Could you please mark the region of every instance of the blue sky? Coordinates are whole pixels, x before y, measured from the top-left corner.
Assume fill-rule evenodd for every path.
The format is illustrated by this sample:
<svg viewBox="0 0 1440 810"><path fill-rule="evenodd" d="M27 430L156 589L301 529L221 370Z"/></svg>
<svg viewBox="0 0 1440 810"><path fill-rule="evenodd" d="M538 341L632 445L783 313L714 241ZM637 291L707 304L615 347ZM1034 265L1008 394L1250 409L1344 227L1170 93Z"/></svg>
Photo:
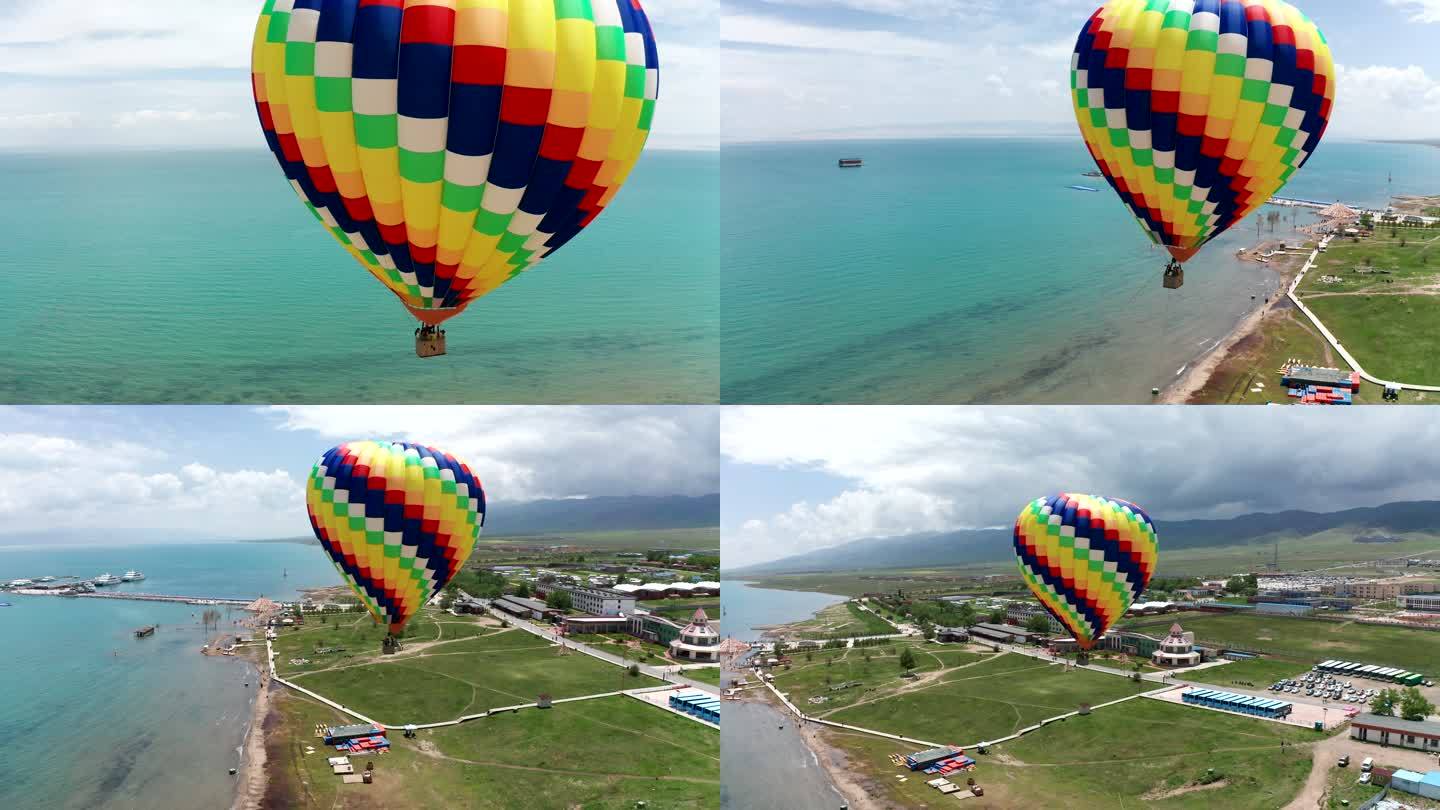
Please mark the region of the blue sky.
<svg viewBox="0 0 1440 810"><path fill-rule="evenodd" d="M867 538L1007 525L1030 499L1067 490L1124 498L1144 506L1158 523L1163 550L1165 520L1224 517L1289 509L1326 511L1440 497L1440 423L1421 409L1379 409L915 406L727 407L721 416L722 554L726 566L743 566ZM1296 448L1323 448L1324 463L1297 462Z"/></svg>
<svg viewBox="0 0 1440 810"><path fill-rule="evenodd" d="M267 408L236 406L0 407L0 535L59 529L177 529L224 536L296 536L307 532L302 485L316 458L329 447L347 440L369 438L415 441L439 447L465 460L480 476L493 503L609 495L702 495L718 491L718 415L713 407L522 407L290 406Z"/></svg>
<svg viewBox="0 0 1440 810"><path fill-rule="evenodd" d="M1099 3L1091 0L722 0L722 135L728 141L1028 133L1073 135L1074 124L1067 94L1070 51L1082 24ZM1343 138L1440 138L1440 47L1440 0L1299 0L1298 5L1322 27L1340 67L1339 98L1330 134Z"/></svg>
<svg viewBox="0 0 1440 810"><path fill-rule="evenodd" d="M262 0L124 0L115 3L90 0L0 0L0 148L162 147L167 146L264 148L250 94L249 62L250 44ZM661 62L661 95L652 129L650 148L715 149L718 137L718 97L717 0L652 0L644 4L656 33Z"/></svg>

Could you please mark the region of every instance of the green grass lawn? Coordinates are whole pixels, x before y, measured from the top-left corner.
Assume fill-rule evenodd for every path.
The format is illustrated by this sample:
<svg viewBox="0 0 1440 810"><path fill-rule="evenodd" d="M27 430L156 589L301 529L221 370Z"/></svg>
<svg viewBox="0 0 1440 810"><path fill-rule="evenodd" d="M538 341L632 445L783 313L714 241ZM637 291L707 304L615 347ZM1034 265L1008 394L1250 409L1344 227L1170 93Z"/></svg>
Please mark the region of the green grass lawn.
<svg viewBox="0 0 1440 810"><path fill-rule="evenodd" d="M546 641L517 629L455 641L333 669L313 670L293 677L296 683L384 723L437 722L498 707L534 702L540 693L562 698L656 685L660 682L646 676L629 676L625 670L580 653L561 656Z"/></svg>
<svg viewBox="0 0 1440 810"><path fill-rule="evenodd" d="M697 810L718 805L719 777L719 735L716 731L624 696L498 716L437 731L423 731L415 741L393 736L391 754L373 757L377 775L373 785L343 785L324 762L334 751L319 745L311 730L316 723L338 723L345 719L325 706L290 692L277 703L279 726L266 751L280 767L269 768L275 806L325 808L437 807L488 810L516 807L582 807L603 810L632 810L640 800L652 807ZM604 740L604 756L576 756L576 739ZM306 744L316 746L315 754L304 754Z"/></svg>
<svg viewBox="0 0 1440 810"><path fill-rule="evenodd" d="M818 639L881 635L891 635L898 632L894 626L881 617L863 609L853 602L846 602L824 607L810 619L789 626L800 638Z"/></svg>
<svg viewBox="0 0 1440 810"><path fill-rule="evenodd" d="M1382 379L1430 385L1440 384L1440 315L1440 295L1380 295L1367 296L1327 296L1306 299L1306 303L1368 372Z"/></svg>
<svg viewBox="0 0 1440 810"><path fill-rule="evenodd" d="M901 676L904 671L899 662L903 650L911 648L916 660L915 672L920 674L976 662L986 655L955 646L907 640L880 646L792 653L792 669L776 671L776 685L808 713L820 715L903 686L908 682ZM826 696L824 704L812 704L807 701L813 696ZM833 690L830 687L855 682L859 685Z"/></svg>
<svg viewBox="0 0 1440 810"><path fill-rule="evenodd" d="M1276 681L1285 678L1292 678L1309 671L1311 665L1295 660L1279 658L1262 658L1251 660L1234 662L1221 666L1185 673L1184 680L1206 683L1221 687L1266 688ZM1255 686L1244 686L1238 682L1247 682Z"/></svg>
<svg viewBox="0 0 1440 810"><path fill-rule="evenodd" d="M1141 688L1126 678L1083 670L1063 671L1060 666L1023 656L1007 654L945 673L937 682L825 714L825 719L942 743L966 744L1003 737L1040 720L1075 710L1082 703L1097 704L1135 693Z"/></svg>
<svg viewBox="0 0 1440 810"><path fill-rule="evenodd" d="M688 669L680 673L685 677L697 681L717 686L720 684L720 666L692 669Z"/></svg>
<svg viewBox="0 0 1440 810"><path fill-rule="evenodd" d="M1128 622L1123 626L1136 628L1144 632L1156 632L1178 620L1186 630L1195 632L1198 641L1221 646L1231 645L1255 649L1297 662L1304 671L1323 659L1341 659L1397 667L1430 675L1440 674L1440 633L1405 628L1254 614L1195 614L1161 617L1142 622Z"/></svg>
<svg viewBox="0 0 1440 810"><path fill-rule="evenodd" d="M985 788L986 796L965 800L966 808L1046 807L1073 810L1156 807L1168 810L1272 810L1285 804L1297 793L1311 767L1308 744L1323 737L1302 729L1140 698L1056 723L976 756L978 767L971 775ZM852 734L828 734L871 779L867 782L884 806L936 806L937 793L923 784L930 777L906 772L886 760L890 753L909 753L909 749L892 741ZM1174 794L1175 790L1208 778L1207 769L1214 769L1221 788ZM1281 750L1280 741L1302 744ZM910 778L903 784L894 777L902 772Z"/></svg>

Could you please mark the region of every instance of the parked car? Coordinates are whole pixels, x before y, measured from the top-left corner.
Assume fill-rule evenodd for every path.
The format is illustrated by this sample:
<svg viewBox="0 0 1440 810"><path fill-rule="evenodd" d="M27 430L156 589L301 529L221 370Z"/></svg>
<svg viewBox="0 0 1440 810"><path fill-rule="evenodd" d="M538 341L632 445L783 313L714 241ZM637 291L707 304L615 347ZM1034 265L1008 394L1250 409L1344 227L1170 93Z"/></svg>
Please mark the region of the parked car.
<svg viewBox="0 0 1440 810"><path fill-rule="evenodd" d="M1350 758L1348 754L1339 757L1337 763L1337 767L1344 768L1349 766Z"/></svg>
<svg viewBox="0 0 1440 810"><path fill-rule="evenodd" d="M1368 756L1361 762L1361 771L1367 774L1373 770L1373 757Z"/></svg>

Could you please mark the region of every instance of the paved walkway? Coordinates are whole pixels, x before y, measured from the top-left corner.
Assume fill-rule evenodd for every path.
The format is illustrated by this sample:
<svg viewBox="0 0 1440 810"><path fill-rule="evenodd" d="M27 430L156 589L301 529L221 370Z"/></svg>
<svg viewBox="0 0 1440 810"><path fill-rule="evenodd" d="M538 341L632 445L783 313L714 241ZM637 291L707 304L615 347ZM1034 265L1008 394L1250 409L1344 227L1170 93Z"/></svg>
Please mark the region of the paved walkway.
<svg viewBox="0 0 1440 810"><path fill-rule="evenodd" d="M1298 287L1308 273L1312 269L1321 249L1327 247L1333 237L1327 235L1313 252L1291 285L1287 295L1292 302L1314 325L1351 368L1367 381L1380 386L1397 386L1403 389L1430 392L1440 392L1440 386L1432 386L1383 380L1366 371L1323 323L1313 311L1303 303L1296 293Z"/></svg>

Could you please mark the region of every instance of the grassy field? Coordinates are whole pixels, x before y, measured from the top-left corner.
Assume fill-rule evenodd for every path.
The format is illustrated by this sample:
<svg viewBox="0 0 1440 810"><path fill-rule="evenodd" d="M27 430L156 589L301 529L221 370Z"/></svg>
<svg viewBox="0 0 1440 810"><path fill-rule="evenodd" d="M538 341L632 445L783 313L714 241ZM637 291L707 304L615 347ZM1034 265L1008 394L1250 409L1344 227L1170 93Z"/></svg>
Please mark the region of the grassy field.
<svg viewBox="0 0 1440 810"><path fill-rule="evenodd" d="M441 807L468 810L497 810L514 807L582 807L600 810L629 810L642 800L651 807L696 810L717 806L719 788L719 733L695 723L626 697L608 698L498 716L439 731L421 732L416 740L393 737L391 754L375 757L376 777L373 785L343 785L324 762L334 752L319 745L311 730L316 723L336 723L345 720L330 708L288 691L278 699L267 727L270 784L266 806L321 808ZM604 740L604 757L597 759L575 756L575 739ZM305 754L305 745L315 745L315 754Z"/></svg>
<svg viewBox="0 0 1440 810"><path fill-rule="evenodd" d="M1224 646L1237 646L1261 651L1301 664L1300 672L1323 659L1344 659L1392 666L1432 675L1440 674L1440 633L1403 628L1257 614L1215 614L1194 613L1163 616L1124 623L1124 627L1156 632L1179 620L1185 630L1195 632L1198 641Z"/></svg>
<svg viewBox="0 0 1440 810"><path fill-rule="evenodd" d="M1436 231L1399 230L1395 239L1382 227L1374 239L1359 242L1335 241L1302 283L1298 293L1370 372L1407 381L1413 378L1378 370L1391 362L1398 371L1422 371L1437 345L1426 326L1435 321L1434 297L1415 305L1415 312L1404 312L1399 298L1388 293L1433 284L1440 272L1440 243L1435 243ZM1267 316L1258 332L1239 341L1205 385L1190 401L1199 404L1287 404L1292 402L1279 384L1278 368L1290 358L1337 368L1346 365L1304 315L1286 301ZM1382 403L1382 388L1363 382L1355 400L1359 404ZM1434 402L1435 395L1408 391L1402 394L1401 402ZM1326 275L1343 279L1338 283L1325 284L1319 280ZM1371 298L1336 294L1375 292ZM1411 302L1421 301L1420 297L1408 296ZM1388 275L1369 271L1388 270Z"/></svg>
<svg viewBox="0 0 1440 810"><path fill-rule="evenodd" d="M629 676L625 670L579 653L560 656L548 641L519 630L479 626L475 622L426 611L408 627L406 648L396 655L378 656L380 630L364 619L352 618L338 629L310 624L303 630L282 633L277 645L277 666L281 675L383 723L437 722L498 707L533 702L540 693L562 698L656 685L660 682L646 676ZM317 645L330 646L340 642L347 652L322 657L310 651ZM454 641L443 634L453 625L466 627ZM309 658L311 663L297 666L289 662L292 657Z"/></svg>
<svg viewBox="0 0 1440 810"><path fill-rule="evenodd" d="M621 551L640 551L652 549L687 551L720 551L720 534L718 526L705 528L600 532L586 532L546 535L500 535L482 534L477 549L483 549L488 545L513 545L542 546L569 545L600 550Z"/></svg>
<svg viewBox="0 0 1440 810"><path fill-rule="evenodd" d="M899 659L905 649L910 649L915 656L917 666L913 671L920 675L976 662L989 655L959 645L944 645L907 640L881 646L792 653L792 669L776 672L776 685L809 714L822 716L858 702L893 693L909 683L902 675ZM819 696L827 698L823 704L811 704L808 699ZM854 685L841 689L831 689L847 683Z"/></svg>
<svg viewBox="0 0 1440 810"><path fill-rule="evenodd" d="M1024 656L1005 654L979 662L942 671L915 686L901 689L887 696L871 697L823 716L834 721L942 743L967 744L1002 737L1047 718L1075 710L1082 703L1100 703L1137 693L1141 687L1122 677L1081 670L1065 671L1059 666Z"/></svg>
<svg viewBox="0 0 1440 810"><path fill-rule="evenodd" d="M790 629L801 638L815 639L894 634L898 632L893 625L871 612L862 609L854 603L846 602L825 607L808 620L790 625Z"/></svg>
<svg viewBox="0 0 1440 810"><path fill-rule="evenodd" d="M697 681L717 686L720 684L720 667L710 667L691 669L686 670L682 673L684 677Z"/></svg>
<svg viewBox="0 0 1440 810"><path fill-rule="evenodd" d="M1184 679L1224 687L1264 688L1281 679L1294 677L1308 671L1313 664L1286 658L1259 658L1186 673Z"/></svg>
<svg viewBox="0 0 1440 810"><path fill-rule="evenodd" d="M1429 385L1440 385L1440 362L1436 359L1440 344L1440 297L1432 295L1377 295L1360 296L1319 296L1306 299L1306 303L1367 371L1382 379Z"/></svg>
<svg viewBox="0 0 1440 810"><path fill-rule="evenodd" d="M1297 793L1310 769L1309 745L1321 736L1301 729L1141 698L1098 710L1088 716L1070 718L976 756L979 765L972 775L985 789L986 796L965 800L965 807L986 809L1032 807L1095 810L1145 806L1175 810L1272 810L1283 805ZM871 778L866 781L885 806L940 806L937 793L923 784L927 778L893 766L886 758L890 753L908 753L910 749L891 741L859 735L826 733L826 739L839 746ZM1218 787L1195 791L1194 784L1213 777ZM902 784L894 776L903 773L910 778ZM1282 740L1296 745L1280 748Z"/></svg>

